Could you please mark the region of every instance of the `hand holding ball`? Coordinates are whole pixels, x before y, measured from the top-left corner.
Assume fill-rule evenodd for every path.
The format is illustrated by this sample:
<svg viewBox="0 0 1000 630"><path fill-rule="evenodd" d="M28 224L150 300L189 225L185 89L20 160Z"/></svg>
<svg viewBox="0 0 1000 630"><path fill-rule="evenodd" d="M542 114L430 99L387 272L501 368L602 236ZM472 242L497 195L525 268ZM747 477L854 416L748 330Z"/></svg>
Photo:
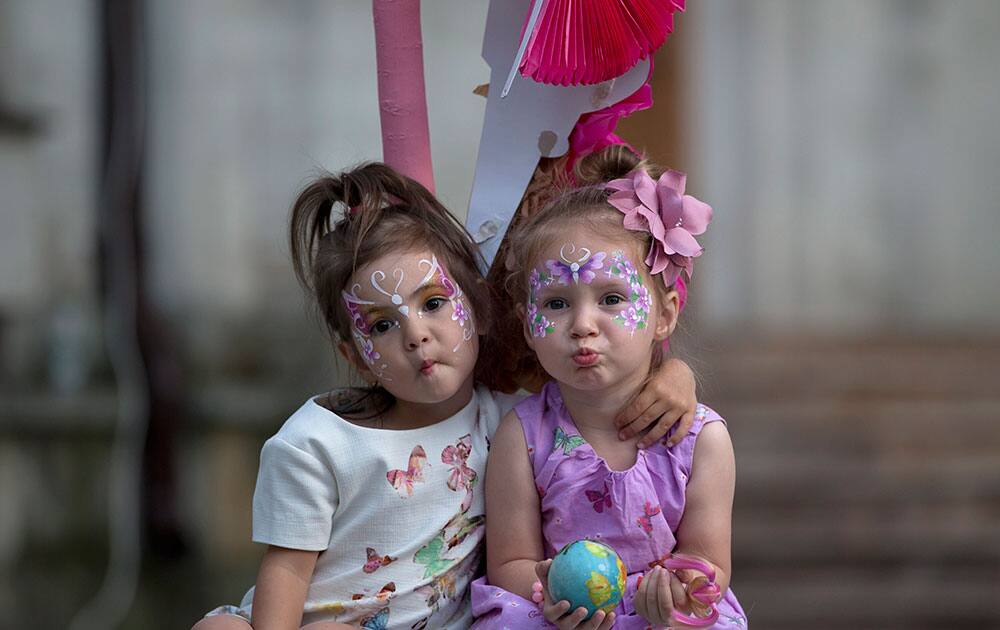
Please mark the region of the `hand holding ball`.
<svg viewBox="0 0 1000 630"><path fill-rule="evenodd" d="M571 603L570 611L582 607L588 610L587 619L599 609L608 613L614 610L624 594L627 575L625 566L615 551L610 547L601 543L588 540L578 540L565 545L553 558L548 575L548 590L553 601L567 600Z"/></svg>

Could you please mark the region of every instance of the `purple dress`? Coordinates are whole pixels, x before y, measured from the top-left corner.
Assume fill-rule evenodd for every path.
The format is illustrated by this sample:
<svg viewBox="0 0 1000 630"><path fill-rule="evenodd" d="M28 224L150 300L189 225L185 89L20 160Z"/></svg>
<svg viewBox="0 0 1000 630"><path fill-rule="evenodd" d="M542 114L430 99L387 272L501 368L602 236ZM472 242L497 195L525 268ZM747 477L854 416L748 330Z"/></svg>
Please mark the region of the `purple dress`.
<svg viewBox="0 0 1000 630"><path fill-rule="evenodd" d="M685 490L690 473L697 436L705 424L724 419L703 404L698 406L695 420L687 436L678 444L669 448L661 441L639 452L636 462L628 471L613 471L582 437L565 407L557 384L549 381L540 392L515 406L523 429L540 499L545 553L550 559L565 544L585 537L608 544L618 552L629 573L625 597L616 609L615 629L649 628L649 623L635 612L632 602L638 577L676 546L675 534L685 507ZM473 613L477 618L473 628L491 629L554 628L542 616L536 604L517 595L488 584L484 577L472 584ZM720 617L714 628L747 628L747 618L730 588L719 603Z"/></svg>

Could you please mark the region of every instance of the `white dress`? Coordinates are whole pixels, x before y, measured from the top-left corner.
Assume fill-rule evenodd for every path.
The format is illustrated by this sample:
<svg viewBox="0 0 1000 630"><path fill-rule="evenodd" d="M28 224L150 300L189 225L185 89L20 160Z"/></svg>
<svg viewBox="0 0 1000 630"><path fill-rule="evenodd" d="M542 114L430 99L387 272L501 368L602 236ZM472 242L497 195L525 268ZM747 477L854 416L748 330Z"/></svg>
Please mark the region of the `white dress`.
<svg viewBox="0 0 1000 630"><path fill-rule="evenodd" d="M303 624L325 620L361 625L366 628L466 628L472 623L468 585L480 569L485 531L483 483L489 442L502 416L519 398L494 394L484 388L477 388L469 404L452 417L429 426L410 430L361 428L309 399L263 447L253 505L253 541L296 549L320 551L305 603ZM249 590L238 609L228 606L213 612L235 613L249 618L254 589Z"/></svg>

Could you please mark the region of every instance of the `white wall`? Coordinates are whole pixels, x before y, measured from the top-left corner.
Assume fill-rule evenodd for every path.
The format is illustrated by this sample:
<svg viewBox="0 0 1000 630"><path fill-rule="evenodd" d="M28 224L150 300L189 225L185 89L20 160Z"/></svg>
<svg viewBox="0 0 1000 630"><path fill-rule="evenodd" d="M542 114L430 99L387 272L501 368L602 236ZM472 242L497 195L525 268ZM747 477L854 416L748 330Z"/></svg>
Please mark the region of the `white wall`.
<svg viewBox="0 0 1000 630"><path fill-rule="evenodd" d="M287 257L287 213L297 191L319 169L339 170L362 160L382 159L377 103L374 40L370 2L300 1L280 4L264 0L183 1L153 4L153 58L150 202L155 248L155 278L159 297L168 309L215 309L229 314L265 307L276 299L299 300ZM480 56L486 2L436 1L422 3L423 38L433 157L438 191L449 207L463 214L467 205L485 101L471 92L476 85L488 81L488 69Z"/></svg>
<svg viewBox="0 0 1000 630"><path fill-rule="evenodd" d="M1000 108L1000 4L989 0L933 2L851 0L843 2L817 2L702 0L691 5L680 26L696 31L686 80L690 84L688 108L694 114L690 145L697 155L693 184L717 209L698 279L703 295L701 318L719 328L750 327L831 334L877 331L969 334L1000 331L1000 246L1000 127L995 120Z"/></svg>
<svg viewBox="0 0 1000 630"><path fill-rule="evenodd" d="M95 269L97 172L96 32L92 6L88 3L34 0L0 3L0 105L11 117L33 122L36 131L24 133L5 128L0 135L0 376L29 377L43 371L46 354L54 358L53 339L71 337L72 354L86 353L85 345L93 346L96 333Z"/></svg>

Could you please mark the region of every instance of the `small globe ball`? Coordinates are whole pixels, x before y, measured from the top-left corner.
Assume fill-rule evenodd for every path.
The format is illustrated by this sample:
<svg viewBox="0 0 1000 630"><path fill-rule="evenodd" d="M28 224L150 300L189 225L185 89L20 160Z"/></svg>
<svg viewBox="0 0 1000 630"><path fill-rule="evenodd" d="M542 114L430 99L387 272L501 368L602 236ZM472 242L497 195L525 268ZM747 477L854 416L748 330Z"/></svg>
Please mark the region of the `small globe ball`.
<svg viewBox="0 0 1000 630"><path fill-rule="evenodd" d="M609 612L615 608L621 599L625 589L627 574L625 566L615 551L605 544L588 540L577 540L566 545L556 554L549 569L548 580L549 593L554 601L568 600L571 605L571 611L581 607L588 609L588 619L598 610Z"/></svg>

